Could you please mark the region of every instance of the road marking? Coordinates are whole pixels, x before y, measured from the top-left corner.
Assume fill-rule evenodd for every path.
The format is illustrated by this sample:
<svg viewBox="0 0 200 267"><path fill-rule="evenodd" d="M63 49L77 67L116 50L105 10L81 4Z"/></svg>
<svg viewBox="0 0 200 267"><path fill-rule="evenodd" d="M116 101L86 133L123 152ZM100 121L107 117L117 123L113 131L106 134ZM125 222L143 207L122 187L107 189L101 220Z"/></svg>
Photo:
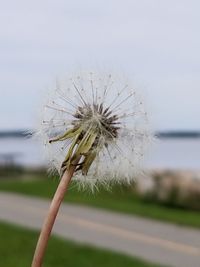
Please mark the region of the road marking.
<svg viewBox="0 0 200 267"><path fill-rule="evenodd" d="M136 240L143 243L160 246L164 248L183 253L189 254L195 256L200 256L200 248L198 247L185 244L156 237L149 235L130 230L123 229L119 227L113 226L114 225L100 223L85 219L76 216L61 214L59 214L58 218L58 222L69 223L73 225L77 225L81 227L112 235L117 236L126 240ZM14 209L16 212L16 207L20 211L24 210L27 214L30 212L34 213L35 215L44 216L46 212L44 208L29 206L23 203L14 202L9 209ZM5 205L2 205L8 209L7 203L9 202L5 201ZM1 200L1 204L3 204Z"/></svg>
<svg viewBox="0 0 200 267"><path fill-rule="evenodd" d="M60 219L64 222L70 222L77 225L87 228L91 230L92 229L97 231L106 233L121 237L125 239L141 241L141 242L156 245L162 246L162 247L177 251L194 255L199 256L200 256L200 248L168 240L155 237L141 233L134 231L130 230L132 231L127 230L107 224L103 224L87 220L73 216L69 215L59 215L59 219Z"/></svg>

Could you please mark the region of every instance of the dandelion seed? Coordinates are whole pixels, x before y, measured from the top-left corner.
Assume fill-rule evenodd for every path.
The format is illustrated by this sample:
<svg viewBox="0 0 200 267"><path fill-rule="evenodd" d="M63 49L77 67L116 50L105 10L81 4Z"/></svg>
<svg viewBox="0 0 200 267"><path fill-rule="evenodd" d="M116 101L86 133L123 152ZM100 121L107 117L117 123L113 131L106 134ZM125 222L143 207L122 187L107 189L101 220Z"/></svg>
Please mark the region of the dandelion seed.
<svg viewBox="0 0 200 267"><path fill-rule="evenodd" d="M69 167L72 164L79 158L74 175L72 179L85 186L89 186L93 189L100 183L107 185L114 182L130 182L137 175L140 170L141 161L148 138L147 115L144 111L143 104L136 92L132 89L130 85L118 79L111 74L103 75L101 73L85 72L66 79L57 83L57 88L53 97L46 105L43 121L45 121L42 126L41 130L50 158L50 162L52 169L57 169L61 176ZM44 118L50 118L48 121Z"/></svg>

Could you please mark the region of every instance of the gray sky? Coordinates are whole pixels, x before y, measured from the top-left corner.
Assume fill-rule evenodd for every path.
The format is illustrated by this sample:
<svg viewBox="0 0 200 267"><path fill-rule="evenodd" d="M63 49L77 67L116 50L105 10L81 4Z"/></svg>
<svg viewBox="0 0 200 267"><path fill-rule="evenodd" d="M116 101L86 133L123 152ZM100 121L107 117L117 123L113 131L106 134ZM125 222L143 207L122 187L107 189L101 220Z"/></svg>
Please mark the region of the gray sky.
<svg viewBox="0 0 200 267"><path fill-rule="evenodd" d="M75 0L71 1L61 0L36 0L32 1L20 0L1 0L0 18L0 130L7 129L34 127L37 116L37 112L42 94L53 82L57 76L62 76L67 72L76 68L87 68L92 66L120 71L128 74L138 88L142 88L145 95L146 102L151 115L152 127L156 129L200 129L199 117L200 111L200 37L199 33L200 19L199 13L200 7L200 0L170 0L166 1L154 0Z"/></svg>

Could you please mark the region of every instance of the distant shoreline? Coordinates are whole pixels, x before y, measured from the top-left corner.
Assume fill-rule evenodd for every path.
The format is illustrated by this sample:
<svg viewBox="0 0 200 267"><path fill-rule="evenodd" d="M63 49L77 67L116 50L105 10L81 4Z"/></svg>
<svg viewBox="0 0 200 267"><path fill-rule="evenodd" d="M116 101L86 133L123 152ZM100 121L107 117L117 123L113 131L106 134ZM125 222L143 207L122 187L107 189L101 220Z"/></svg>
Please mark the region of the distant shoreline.
<svg viewBox="0 0 200 267"><path fill-rule="evenodd" d="M172 139L176 138L180 139L190 138L195 139L200 138L200 132L198 131L159 131L155 133L155 136L160 139ZM26 138L24 137L28 138L32 136L32 133L35 131L27 130L17 130L13 131L0 131L0 138Z"/></svg>
<svg viewBox="0 0 200 267"><path fill-rule="evenodd" d="M190 131L169 131L167 132L157 132L156 131L155 136L162 139L167 138L200 138L200 132Z"/></svg>
<svg viewBox="0 0 200 267"><path fill-rule="evenodd" d="M0 138L18 138L31 137L33 132L34 131L24 130L18 130L14 131L0 131Z"/></svg>

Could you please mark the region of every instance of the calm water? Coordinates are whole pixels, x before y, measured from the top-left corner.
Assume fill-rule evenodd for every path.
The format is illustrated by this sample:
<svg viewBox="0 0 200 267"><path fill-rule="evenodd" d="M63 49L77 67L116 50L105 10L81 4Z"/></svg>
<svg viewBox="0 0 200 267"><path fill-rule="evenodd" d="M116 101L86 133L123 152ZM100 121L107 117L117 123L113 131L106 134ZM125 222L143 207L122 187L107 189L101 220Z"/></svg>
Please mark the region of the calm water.
<svg viewBox="0 0 200 267"><path fill-rule="evenodd" d="M150 147L149 151L145 160L145 167L150 169L157 168L181 169L186 170L200 170L200 139L166 139L162 140L158 140ZM40 166L45 164L46 162L43 155L43 149L39 143L35 140L30 139L14 138L8 138L4 139L0 139L0 161L2 161L1 155L16 153L15 161L19 164L30 166Z"/></svg>

